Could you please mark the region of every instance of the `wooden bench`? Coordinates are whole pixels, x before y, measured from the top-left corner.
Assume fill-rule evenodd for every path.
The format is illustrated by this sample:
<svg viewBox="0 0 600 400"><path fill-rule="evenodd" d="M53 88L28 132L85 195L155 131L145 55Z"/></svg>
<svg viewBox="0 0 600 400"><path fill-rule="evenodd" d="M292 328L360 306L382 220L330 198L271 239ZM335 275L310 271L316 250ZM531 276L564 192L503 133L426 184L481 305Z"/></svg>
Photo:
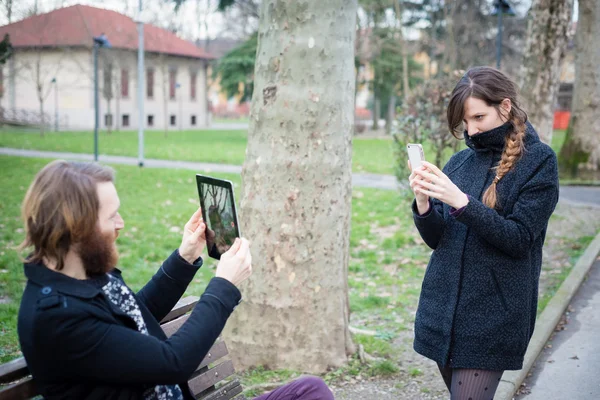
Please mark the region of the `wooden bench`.
<svg viewBox="0 0 600 400"><path fill-rule="evenodd" d="M196 399L203 400L228 400L233 399L242 400L242 387L239 381L232 377L235 371L231 360L221 360L229 353L224 341L218 339L188 382L190 388ZM0 366L0 385L7 385L0 389L0 400L18 400L31 399L40 395L30 374L24 358L19 358ZM181 325L188 319L189 313L194 307L198 301L198 297L190 296L180 300L173 309L161 322L161 326L165 334L169 337L178 330Z"/></svg>

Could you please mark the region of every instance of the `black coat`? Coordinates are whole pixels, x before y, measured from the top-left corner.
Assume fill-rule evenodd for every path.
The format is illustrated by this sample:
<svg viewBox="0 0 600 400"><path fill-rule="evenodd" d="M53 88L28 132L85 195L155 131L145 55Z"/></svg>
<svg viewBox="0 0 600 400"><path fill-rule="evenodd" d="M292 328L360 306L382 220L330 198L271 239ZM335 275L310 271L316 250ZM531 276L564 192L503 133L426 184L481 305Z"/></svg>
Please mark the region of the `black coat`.
<svg viewBox="0 0 600 400"><path fill-rule="evenodd" d="M242 298L238 289L228 281L220 278L213 278L189 318L171 338L167 339L158 322L169 312L183 294L200 266L187 263L175 251L146 285L135 295L150 335L139 333L135 321L107 299L102 290L85 281L77 280L37 264L25 264L25 273L28 279L21 303L18 320L18 331L21 348L30 370L43 396L48 399L140 399L145 388L159 384L179 384L186 398L193 398L186 383L219 335L232 311ZM120 271L116 270L111 274L122 280Z"/></svg>
<svg viewBox="0 0 600 400"><path fill-rule="evenodd" d="M444 168L444 172L460 189L472 198L465 209L456 218L450 215L451 207L436 200L431 202L432 210L420 217L413 202L414 221L424 241L434 250L425 274L415 324L414 350L443 365L453 368L466 368L496 370L516 370L521 368L525 352L535 325L542 252L548 221L557 203L559 187L556 156L552 149L540 141L532 126L528 122L525 140L525 152L514 168L497 185L499 208L494 210L484 205L481 200L484 192L491 184L495 174L492 168L500 158L509 124L472 137L465 136L468 148L454 155Z"/></svg>

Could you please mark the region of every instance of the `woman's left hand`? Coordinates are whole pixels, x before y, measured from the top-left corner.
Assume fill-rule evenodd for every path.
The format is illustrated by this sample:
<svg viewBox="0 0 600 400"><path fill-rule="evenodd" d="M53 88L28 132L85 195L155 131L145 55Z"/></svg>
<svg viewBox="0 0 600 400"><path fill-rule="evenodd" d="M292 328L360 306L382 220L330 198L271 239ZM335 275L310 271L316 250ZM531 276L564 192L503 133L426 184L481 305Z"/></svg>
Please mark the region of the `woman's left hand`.
<svg viewBox="0 0 600 400"><path fill-rule="evenodd" d="M180 256L191 264L198 258L200 257L206 245L206 226L202 218L202 213L200 208L199 207L186 224L184 228L183 236L179 251Z"/></svg>
<svg viewBox="0 0 600 400"><path fill-rule="evenodd" d="M422 187L418 189L421 193L441 201L456 209L459 209L467 205L469 201L467 195L460 190L439 168L429 162L423 161L423 165L427 170L415 170L414 173L420 175L423 179L418 184Z"/></svg>

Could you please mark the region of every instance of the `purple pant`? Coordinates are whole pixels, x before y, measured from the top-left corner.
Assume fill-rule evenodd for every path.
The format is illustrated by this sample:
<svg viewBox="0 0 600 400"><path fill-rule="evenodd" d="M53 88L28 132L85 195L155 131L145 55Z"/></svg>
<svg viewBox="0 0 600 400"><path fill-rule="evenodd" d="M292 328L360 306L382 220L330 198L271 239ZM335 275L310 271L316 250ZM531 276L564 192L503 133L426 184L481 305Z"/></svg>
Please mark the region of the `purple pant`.
<svg viewBox="0 0 600 400"><path fill-rule="evenodd" d="M273 391L255 398L254 400L334 400L333 394L323 380L317 377L307 376L298 379L290 383L278 388Z"/></svg>

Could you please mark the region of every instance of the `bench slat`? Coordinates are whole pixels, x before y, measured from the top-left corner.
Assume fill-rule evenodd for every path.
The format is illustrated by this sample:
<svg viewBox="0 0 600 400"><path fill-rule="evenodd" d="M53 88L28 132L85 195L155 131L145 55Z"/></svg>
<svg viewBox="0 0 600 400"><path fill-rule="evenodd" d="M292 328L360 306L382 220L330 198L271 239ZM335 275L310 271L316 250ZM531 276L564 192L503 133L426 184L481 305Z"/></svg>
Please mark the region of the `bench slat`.
<svg viewBox="0 0 600 400"><path fill-rule="evenodd" d="M172 336L183 324L189 318L189 314L188 314L181 316L174 320L168 322L161 325L161 327L166 335L168 337Z"/></svg>
<svg viewBox="0 0 600 400"><path fill-rule="evenodd" d="M221 386L220 388L213 392L204 396L197 397L198 400L228 400L232 399L238 395L242 393L243 389L239 381L235 380L225 385Z"/></svg>
<svg viewBox="0 0 600 400"><path fill-rule="evenodd" d="M22 357L1 365L0 366L0 384L10 383L23 378L30 374L25 359Z"/></svg>
<svg viewBox="0 0 600 400"><path fill-rule="evenodd" d="M215 343L211 348L208 353L202 361L197 370L202 368L220 359L228 354L228 350L224 341L220 340Z"/></svg>
<svg viewBox="0 0 600 400"><path fill-rule="evenodd" d="M23 400L30 399L35 396L39 394L35 385L31 377L27 379L22 381L15 384L9 386L5 388L0 391L0 400Z"/></svg>
<svg viewBox="0 0 600 400"><path fill-rule="evenodd" d="M197 303L200 297L194 296L187 296L187 297L180 299L170 312L162 319L160 323L162 324L166 322L170 321L180 316L185 314L189 311L193 309Z"/></svg>
<svg viewBox="0 0 600 400"><path fill-rule="evenodd" d="M193 394L196 395L200 393L226 378L234 374L234 368L231 360L227 360L213 368L208 370L193 378L188 383Z"/></svg>

